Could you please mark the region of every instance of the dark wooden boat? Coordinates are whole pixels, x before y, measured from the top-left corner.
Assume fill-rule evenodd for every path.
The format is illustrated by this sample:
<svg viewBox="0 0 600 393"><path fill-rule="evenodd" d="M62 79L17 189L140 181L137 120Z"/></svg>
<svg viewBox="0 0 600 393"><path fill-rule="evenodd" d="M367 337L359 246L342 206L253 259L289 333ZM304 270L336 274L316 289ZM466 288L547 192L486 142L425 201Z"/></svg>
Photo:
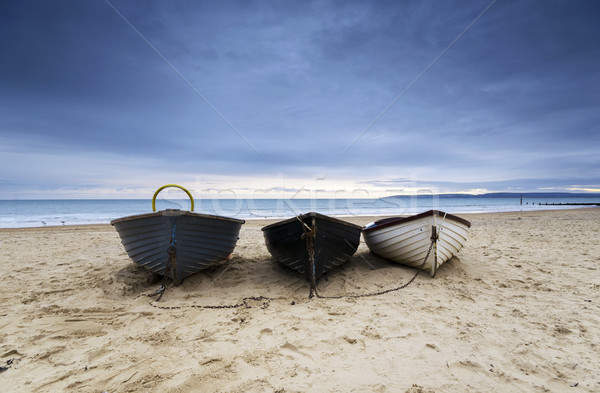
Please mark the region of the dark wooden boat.
<svg viewBox="0 0 600 393"><path fill-rule="evenodd" d="M356 251L360 242L361 227L357 225L314 212L311 212L266 226L262 229L268 250L277 261L288 267L297 271L306 277L313 285L319 277L329 270L346 262Z"/></svg>
<svg viewBox="0 0 600 393"><path fill-rule="evenodd" d="M128 255L135 263L159 274L171 278L177 286L185 278L224 260L231 254L235 247L241 227L245 221L226 217L194 213L190 211L171 209L151 213L136 215L116 219L110 222L117 231ZM193 199L190 193L183 187L176 185L167 185L158 189L152 198L152 207L154 212L156 195L163 189L167 187L178 187L185 191L191 199L191 208L193 212Z"/></svg>

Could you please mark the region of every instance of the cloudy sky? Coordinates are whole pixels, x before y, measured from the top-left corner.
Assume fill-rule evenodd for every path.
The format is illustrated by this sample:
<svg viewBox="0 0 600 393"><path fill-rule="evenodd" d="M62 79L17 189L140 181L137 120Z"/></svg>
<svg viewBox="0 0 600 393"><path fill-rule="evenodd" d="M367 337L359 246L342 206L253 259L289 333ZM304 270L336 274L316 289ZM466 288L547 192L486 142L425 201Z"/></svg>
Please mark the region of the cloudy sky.
<svg viewBox="0 0 600 393"><path fill-rule="evenodd" d="M22 1L0 2L0 199L39 198L146 198L163 183L182 183L203 196L273 196L278 192L297 197L319 192L318 196L379 196L425 189L440 192L600 190L600 1L317 1L311 2L259 1Z"/></svg>

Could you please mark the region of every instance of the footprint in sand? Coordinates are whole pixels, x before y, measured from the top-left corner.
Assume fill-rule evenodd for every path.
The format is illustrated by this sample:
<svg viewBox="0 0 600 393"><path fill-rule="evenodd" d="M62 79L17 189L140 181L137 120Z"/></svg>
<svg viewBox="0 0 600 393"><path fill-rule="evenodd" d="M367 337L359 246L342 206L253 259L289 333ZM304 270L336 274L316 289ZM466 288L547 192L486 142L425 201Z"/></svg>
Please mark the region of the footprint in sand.
<svg viewBox="0 0 600 393"><path fill-rule="evenodd" d="M300 355L311 360L312 361L313 359L309 354L299 349L294 345L287 342L281 346L281 349L285 352L292 355L294 357L298 357L298 355Z"/></svg>
<svg viewBox="0 0 600 393"><path fill-rule="evenodd" d="M260 333L259 338L263 344L265 346L269 348L275 347L278 345L278 341L275 336L274 338L273 331L273 330L269 328L264 328L260 330Z"/></svg>

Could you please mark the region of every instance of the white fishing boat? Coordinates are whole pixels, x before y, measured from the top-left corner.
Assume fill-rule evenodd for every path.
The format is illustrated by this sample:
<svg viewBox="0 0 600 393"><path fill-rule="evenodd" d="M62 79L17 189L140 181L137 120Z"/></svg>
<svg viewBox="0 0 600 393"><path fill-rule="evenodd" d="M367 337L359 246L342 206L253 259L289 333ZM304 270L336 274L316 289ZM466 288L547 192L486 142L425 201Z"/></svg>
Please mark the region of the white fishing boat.
<svg viewBox="0 0 600 393"><path fill-rule="evenodd" d="M472 224L468 221L455 215L435 210L431 210L423 213L407 217L395 217L382 219L365 226L362 231L365 242L371 251L375 254L398 263L418 268L422 265L424 270L434 277L439 266L457 254L466 241L468 230ZM429 255L424 264L423 263L429 250Z"/></svg>

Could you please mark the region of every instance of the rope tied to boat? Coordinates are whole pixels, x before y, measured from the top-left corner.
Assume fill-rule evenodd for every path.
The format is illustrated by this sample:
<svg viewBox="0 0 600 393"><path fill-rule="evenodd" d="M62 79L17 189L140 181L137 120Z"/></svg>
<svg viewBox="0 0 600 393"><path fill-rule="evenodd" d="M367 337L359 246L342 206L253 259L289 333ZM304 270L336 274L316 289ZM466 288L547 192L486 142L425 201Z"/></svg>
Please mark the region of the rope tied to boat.
<svg viewBox="0 0 600 393"><path fill-rule="evenodd" d="M310 231L312 231L312 228L303 221L302 220L300 216L301 215L297 215L296 217L298 220L303 226L303 228L305 232Z"/></svg>
<svg viewBox="0 0 600 393"><path fill-rule="evenodd" d="M150 294L141 294L136 297L137 298L141 296L156 297L155 301L160 301L164 294L166 290L167 284L169 277L177 284L176 275L177 251L175 246L176 240L176 224L173 224L170 245L167 250L168 259L165 268L161 285L154 293Z"/></svg>
<svg viewBox="0 0 600 393"><path fill-rule="evenodd" d="M306 224L299 216L295 217L302 223L303 227L303 233L300 238L306 241L306 249L308 254L309 264L309 277L310 289L309 298L312 298L314 292L316 295L316 277L315 254L315 250L314 243L316 236L317 228L315 222L313 218L313 225L312 227Z"/></svg>

